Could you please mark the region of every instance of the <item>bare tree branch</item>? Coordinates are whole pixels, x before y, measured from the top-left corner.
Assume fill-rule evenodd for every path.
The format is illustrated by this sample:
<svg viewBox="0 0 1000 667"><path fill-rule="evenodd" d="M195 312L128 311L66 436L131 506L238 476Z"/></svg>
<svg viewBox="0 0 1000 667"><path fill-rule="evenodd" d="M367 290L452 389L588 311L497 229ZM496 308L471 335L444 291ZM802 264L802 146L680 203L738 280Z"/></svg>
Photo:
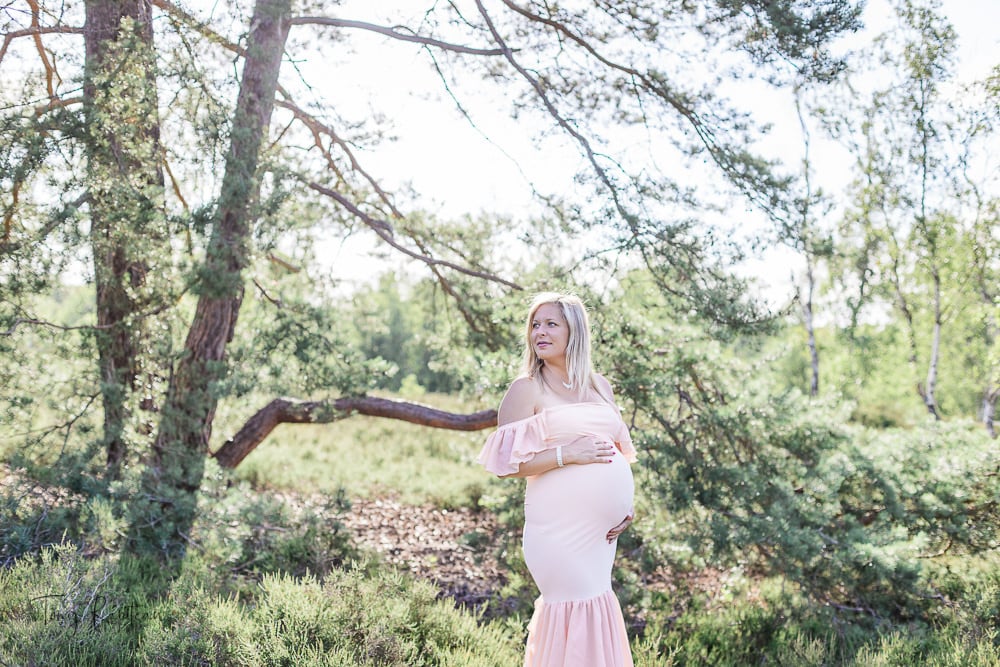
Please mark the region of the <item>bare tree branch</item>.
<svg viewBox="0 0 1000 667"><path fill-rule="evenodd" d="M766 192L759 192L759 185L745 169L741 169L739 157L716 136L716 132L697 111L683 101L682 97L668 87L660 75L617 62L605 56L594 46L593 42L582 37L563 22L539 15L519 6L511 0L500 0L504 5L529 20L549 27L562 37L577 45L604 66L628 76L643 90L663 101L689 123L699 140L706 148L714 163L753 201L770 213L774 207ZM508 55L508 60L540 91L539 84L523 71ZM481 10L491 30L496 34L492 24L486 14ZM608 187L612 187L604 175L599 172L601 179ZM547 100L543 97L546 107L552 110ZM589 147L584 146L590 157Z"/></svg>
<svg viewBox="0 0 1000 667"><path fill-rule="evenodd" d="M234 468L262 442L279 423L302 423L325 424L332 423L356 414L394 419L431 427L450 430L471 431L482 430L497 426L497 414L496 410L486 410L470 414L456 414L414 403L374 397L346 397L324 401L304 401L288 398L276 398L250 418L239 431L212 455L222 467Z"/></svg>
<svg viewBox="0 0 1000 667"><path fill-rule="evenodd" d="M308 187L333 199L377 233L380 238L395 249L412 258L422 262L432 267L441 266L446 267L469 276L483 279L498 283L517 290L523 290L522 286L485 271L473 269L416 252L395 240L393 227L387 222L375 218L367 214L343 194L314 182L309 182Z"/></svg>
<svg viewBox="0 0 1000 667"><path fill-rule="evenodd" d="M540 200L544 201L548 198L541 193L527 175L518 160L487 134L472 117L452 88L434 53L429 48L427 50L432 64L443 86L446 93L453 102L457 110L473 130L509 160L524 180L534 196Z"/></svg>
<svg viewBox="0 0 1000 667"><path fill-rule="evenodd" d="M55 109L67 107L77 104L83 104L84 98L80 96L64 98L54 95L49 102L42 104L36 106L34 112L37 118Z"/></svg>
<svg viewBox="0 0 1000 667"><path fill-rule="evenodd" d="M593 149L588 139L563 116L549 97L539 80L526 70L513 56L514 51L507 46L506 42L499 33L481 1L476 0L477 7L495 41L501 45L504 56L514 69L529 83L548 112L553 118L581 147L600 180L605 184L619 214L629 227L634 235L638 235L639 231L634 216L629 213L620 199L619 189L612 181L606 170L598 161L598 155Z"/></svg>
<svg viewBox="0 0 1000 667"><path fill-rule="evenodd" d="M287 260L277 256L274 252L269 252L266 256L271 262L280 266L287 271L293 273L300 273L302 269L301 267L294 264Z"/></svg>
<svg viewBox="0 0 1000 667"><path fill-rule="evenodd" d="M0 47L0 61L1 63L10 45L14 39L29 36L35 37L36 46L41 35L48 34L83 34L83 29L79 27L61 26L46 27L32 26L32 27L10 32L4 35L3 43Z"/></svg>
<svg viewBox="0 0 1000 667"><path fill-rule="evenodd" d="M31 9L33 37L38 55L45 69L47 92L50 98L56 98L54 81L58 76L55 67L51 61L44 47L41 37L40 12L40 8L37 0L26 0Z"/></svg>
<svg viewBox="0 0 1000 667"><path fill-rule="evenodd" d="M322 135L325 135L345 153L353 170L362 176L365 181L368 182L395 217L404 217L395 205L389 195L371 175L364 169L356 158L348 143L339 136L332 128L301 108L292 101L290 96L280 87L279 91L285 99L276 101L276 105L292 112L293 116L305 125L313 135L314 143L323 154L329 168L342 180L346 182L329 149L323 145Z"/></svg>
<svg viewBox="0 0 1000 667"><path fill-rule="evenodd" d="M42 326L63 331L71 331L86 330L88 331L110 329L112 325L100 325L96 324L92 325L66 326L35 318L18 317L14 320L9 328L5 331L0 332L0 336L12 336L20 324L25 324Z"/></svg>
<svg viewBox="0 0 1000 667"><path fill-rule="evenodd" d="M151 4L181 22L193 28L211 42L221 45L227 50L245 57L245 49L212 30L190 13L180 8L173 3L166 0L151 0Z"/></svg>
<svg viewBox="0 0 1000 667"><path fill-rule="evenodd" d="M446 42L433 38L410 33L399 32L406 27L385 27L361 21L323 17L298 17L291 20L291 25L301 25L314 24L348 28L355 28L375 32L392 38L470 55L495 56L504 55L504 49L487 49L471 47Z"/></svg>

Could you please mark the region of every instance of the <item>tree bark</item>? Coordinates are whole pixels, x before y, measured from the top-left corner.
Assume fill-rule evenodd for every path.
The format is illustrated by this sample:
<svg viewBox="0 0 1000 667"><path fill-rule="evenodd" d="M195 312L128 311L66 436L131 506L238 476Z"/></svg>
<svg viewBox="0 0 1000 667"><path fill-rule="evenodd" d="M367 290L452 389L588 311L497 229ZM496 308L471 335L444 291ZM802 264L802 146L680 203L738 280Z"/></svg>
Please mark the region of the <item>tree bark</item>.
<svg viewBox="0 0 1000 667"><path fill-rule="evenodd" d="M811 366L810 396L815 397L819 396L819 384L820 374L819 355L815 332L813 309L813 296L815 288L815 278L811 256L807 254L807 279L806 298L803 305L803 315L807 332Z"/></svg>
<svg viewBox="0 0 1000 667"><path fill-rule="evenodd" d="M279 423L305 423L322 424L331 423L350 416L354 413L371 416L390 418L441 429L471 431L487 429L497 425L497 410L486 410L471 414L455 414L418 404L375 397L347 397L329 401L303 401L287 398L279 398L272 401L248 420L242 428L213 455L220 465L227 468L234 468L262 442Z"/></svg>
<svg viewBox="0 0 1000 667"><path fill-rule="evenodd" d="M196 495L201 483L218 398L217 387L227 374L226 345L232 340L243 296L243 271L248 263L248 251L260 181L257 172L260 149L270 123L280 67L289 30L290 0L257 0L252 18L244 68L231 131L231 139L214 226L197 288L199 298L181 358L171 378L157 436L142 478L142 495L134 501L129 546L136 553L150 552L168 560L183 555L196 510Z"/></svg>
<svg viewBox="0 0 1000 667"><path fill-rule="evenodd" d="M152 246L160 236L155 230L163 219L162 176L159 160L159 129L151 6L147 0L87 1L84 35L85 51L84 108L87 132L85 137L89 190L90 233L95 275L97 328L96 341L104 414L104 438L108 479L116 479L129 449L128 425L143 364L141 350L147 333L141 313Z"/></svg>
<svg viewBox="0 0 1000 667"><path fill-rule="evenodd" d="M994 439L997 437L995 426L996 405L998 397L1000 397L1000 388L990 386L984 393L982 408L982 420L989 436Z"/></svg>
<svg viewBox="0 0 1000 667"><path fill-rule="evenodd" d="M923 398L928 411L936 420L940 420L939 410L936 401L936 385L940 352L940 342L942 325L941 282L939 273L936 266L933 271L933 294L934 320L931 346L925 390Z"/></svg>

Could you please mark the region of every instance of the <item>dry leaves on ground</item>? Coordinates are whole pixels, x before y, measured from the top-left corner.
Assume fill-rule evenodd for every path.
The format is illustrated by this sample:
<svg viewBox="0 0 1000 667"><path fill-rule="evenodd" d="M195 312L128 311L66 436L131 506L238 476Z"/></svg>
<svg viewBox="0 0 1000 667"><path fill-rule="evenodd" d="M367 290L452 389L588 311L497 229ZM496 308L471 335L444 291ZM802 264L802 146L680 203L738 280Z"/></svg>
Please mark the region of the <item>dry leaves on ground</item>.
<svg viewBox="0 0 1000 667"><path fill-rule="evenodd" d="M469 508L443 509L428 505L405 505L393 499L353 499L351 510L340 517L358 545L377 552L384 561L434 583L444 596L451 597L460 605L477 608L496 595L507 581L495 555L495 548L499 527L494 517L486 512L476 512Z"/></svg>

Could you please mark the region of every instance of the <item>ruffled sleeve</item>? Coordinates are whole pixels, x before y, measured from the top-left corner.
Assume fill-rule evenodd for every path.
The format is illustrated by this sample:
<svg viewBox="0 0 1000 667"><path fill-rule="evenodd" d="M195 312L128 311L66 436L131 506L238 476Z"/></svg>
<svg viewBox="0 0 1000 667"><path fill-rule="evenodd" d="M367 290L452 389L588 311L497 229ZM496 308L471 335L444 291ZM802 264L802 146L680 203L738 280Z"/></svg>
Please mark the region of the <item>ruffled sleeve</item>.
<svg viewBox="0 0 1000 667"><path fill-rule="evenodd" d="M544 412L531 417L506 424L500 427L489 436L477 459L487 470L499 476L517 473L520 464L529 461L538 453L548 448Z"/></svg>
<svg viewBox="0 0 1000 667"><path fill-rule="evenodd" d="M621 420L618 432L614 435L614 440L618 447L629 463L634 463L637 459L637 453L632 441L627 425Z"/></svg>

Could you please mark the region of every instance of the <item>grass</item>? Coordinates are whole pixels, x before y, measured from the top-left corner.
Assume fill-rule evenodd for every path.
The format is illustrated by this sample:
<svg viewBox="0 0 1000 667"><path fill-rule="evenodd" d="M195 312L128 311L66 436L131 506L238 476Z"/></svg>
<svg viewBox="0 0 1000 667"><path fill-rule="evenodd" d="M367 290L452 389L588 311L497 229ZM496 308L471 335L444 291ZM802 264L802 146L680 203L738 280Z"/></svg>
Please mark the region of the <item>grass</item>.
<svg viewBox="0 0 1000 667"><path fill-rule="evenodd" d="M365 416L354 416L329 424L281 424L235 469L235 477L259 488L287 489L300 493L335 493L342 490L350 498L370 498L391 495L404 502L418 504L429 502L441 507L474 506L484 490L495 481L474 462L485 439L485 432L463 432L429 428L405 422ZM471 410L453 397L427 394L419 402L449 411L464 412ZM225 420L219 434L233 431L250 415L222 407L220 411Z"/></svg>
<svg viewBox="0 0 1000 667"><path fill-rule="evenodd" d="M407 503L431 502L444 507L469 505L471 495L490 481L487 475L473 463L483 442L483 435L435 430L415 425L368 417L352 417L348 420L328 425L282 425L237 467L236 478L248 481L256 487L271 487L305 492L330 493L343 488L348 496L365 498L392 495Z"/></svg>

